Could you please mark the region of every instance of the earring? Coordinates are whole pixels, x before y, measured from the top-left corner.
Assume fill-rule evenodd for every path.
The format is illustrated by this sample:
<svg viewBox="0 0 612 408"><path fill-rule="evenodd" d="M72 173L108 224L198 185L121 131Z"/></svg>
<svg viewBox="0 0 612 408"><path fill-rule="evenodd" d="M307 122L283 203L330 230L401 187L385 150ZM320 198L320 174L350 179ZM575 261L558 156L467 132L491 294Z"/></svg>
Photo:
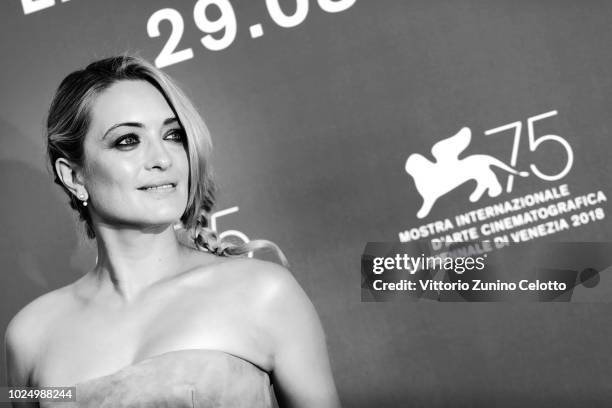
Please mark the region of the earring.
<svg viewBox="0 0 612 408"><path fill-rule="evenodd" d="M87 200L85 194L79 194L78 198L81 200L82 200L82 204L85 208L86 207L88 203L87 204Z"/></svg>

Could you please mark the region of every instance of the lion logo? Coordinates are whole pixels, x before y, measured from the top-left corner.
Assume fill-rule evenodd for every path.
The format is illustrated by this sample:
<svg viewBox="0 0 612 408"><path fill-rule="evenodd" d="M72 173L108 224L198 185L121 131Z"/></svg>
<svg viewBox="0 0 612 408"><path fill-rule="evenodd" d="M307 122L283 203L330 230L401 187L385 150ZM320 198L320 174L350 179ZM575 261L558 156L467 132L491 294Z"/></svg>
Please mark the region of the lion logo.
<svg viewBox="0 0 612 408"><path fill-rule="evenodd" d="M452 190L469 181L474 180L477 184L476 188L469 197L470 202L477 202L487 190L489 197L495 197L501 194L502 187L490 166L495 166L512 174L527 177L530 173L522 171L518 171L494 157L489 155L479 154L468 156L462 159L458 157L467 147L471 140L471 131L468 127L464 127L455 135L437 142L431 149L435 162L429 160L421 154L413 153L407 159L405 165L406 172L414 179L415 187L423 199L423 203L417 214L417 218L423 218L427 216L438 199Z"/></svg>

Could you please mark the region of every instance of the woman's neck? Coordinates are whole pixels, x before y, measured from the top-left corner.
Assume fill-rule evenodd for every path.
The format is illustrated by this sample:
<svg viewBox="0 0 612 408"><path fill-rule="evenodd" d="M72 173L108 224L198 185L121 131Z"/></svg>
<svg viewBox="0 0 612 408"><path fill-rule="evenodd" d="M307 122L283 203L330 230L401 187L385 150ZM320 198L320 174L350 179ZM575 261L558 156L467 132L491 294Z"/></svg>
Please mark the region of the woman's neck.
<svg viewBox="0 0 612 408"><path fill-rule="evenodd" d="M93 271L100 294L113 295L118 295L124 303L132 300L154 283L178 274L189 250L178 241L172 225L166 227L154 228L144 231L139 229L113 228L102 226L96 229L97 239L98 257L96 266Z"/></svg>

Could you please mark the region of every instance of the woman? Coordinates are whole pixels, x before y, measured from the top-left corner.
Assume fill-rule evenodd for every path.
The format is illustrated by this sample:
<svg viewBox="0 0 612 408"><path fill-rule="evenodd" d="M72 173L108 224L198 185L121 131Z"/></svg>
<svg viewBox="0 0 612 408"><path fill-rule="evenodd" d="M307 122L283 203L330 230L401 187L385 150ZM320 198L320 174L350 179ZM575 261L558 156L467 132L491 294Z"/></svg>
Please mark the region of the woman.
<svg viewBox="0 0 612 408"><path fill-rule="evenodd" d="M10 323L6 335L9 386L77 386L77 406L111 406L270 407L270 381L281 407L338 407L339 403L331 373L322 328L312 304L288 271L279 265L240 256L268 246L283 254L269 241L253 241L241 246L220 243L207 227L206 215L213 205L213 187L209 165L211 143L207 128L189 100L164 73L141 59L127 56L99 60L65 78L54 97L48 117L48 154L57 182L70 197L70 203L85 223L88 236L97 240L98 257L96 266L76 282L38 298L19 312ZM185 245L174 230L178 222L193 242Z"/></svg>

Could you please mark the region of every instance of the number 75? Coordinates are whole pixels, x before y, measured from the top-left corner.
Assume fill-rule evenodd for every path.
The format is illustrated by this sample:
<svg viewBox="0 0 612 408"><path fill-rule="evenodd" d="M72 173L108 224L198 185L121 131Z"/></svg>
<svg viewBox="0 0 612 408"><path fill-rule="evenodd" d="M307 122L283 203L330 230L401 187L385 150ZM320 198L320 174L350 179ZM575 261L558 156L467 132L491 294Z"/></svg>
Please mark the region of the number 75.
<svg viewBox="0 0 612 408"><path fill-rule="evenodd" d="M538 177L544 180L551 181L559 180L568 174L571 169L573 162L573 151L570 145L565 139L560 136L551 134L538 137L535 136L534 125L535 122L557 115L559 113L555 110L527 118L527 124L529 149L532 153L543 143L548 141L560 144L565 150L567 158L566 162L562 170L554 175L546 174L539 170L535 164L531 163L530 166L531 171ZM487 136L515 128L510 164L513 167L517 166L518 152L522 127L522 121L515 122L484 131ZM511 192L512 190L514 176L509 174L505 191Z"/></svg>

